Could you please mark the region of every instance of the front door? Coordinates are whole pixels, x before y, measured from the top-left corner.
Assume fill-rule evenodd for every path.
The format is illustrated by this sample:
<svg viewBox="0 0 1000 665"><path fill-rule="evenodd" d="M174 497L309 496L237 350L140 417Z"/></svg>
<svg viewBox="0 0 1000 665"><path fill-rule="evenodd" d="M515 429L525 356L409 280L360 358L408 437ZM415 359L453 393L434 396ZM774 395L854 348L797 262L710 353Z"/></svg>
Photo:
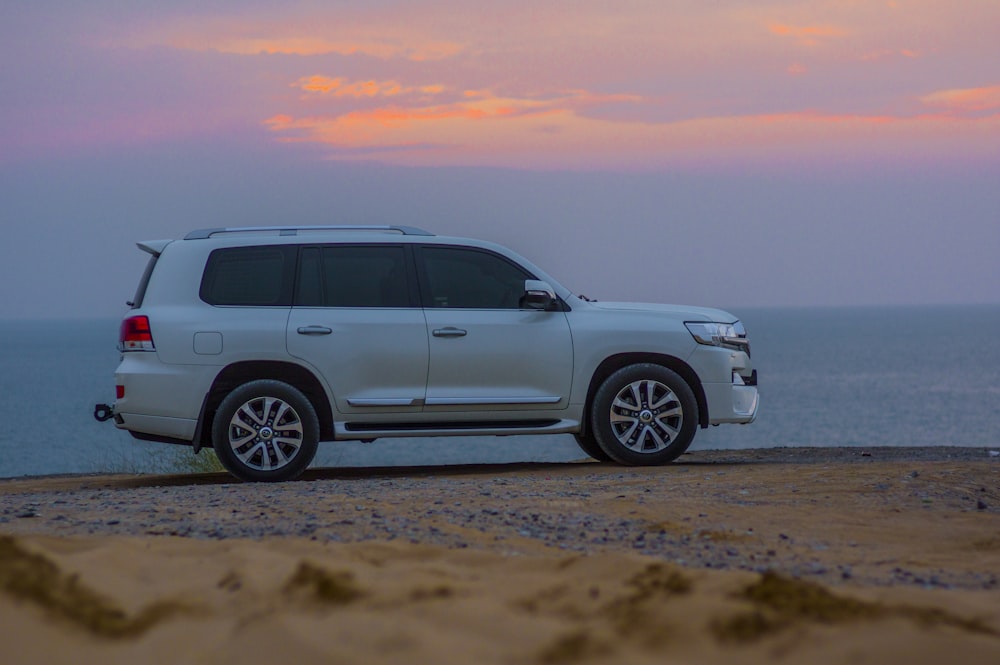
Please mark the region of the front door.
<svg viewBox="0 0 1000 665"><path fill-rule="evenodd" d="M572 341L565 313L558 311L540 311L520 308L519 301L524 292L524 280L535 277L506 258L485 250L442 246L422 246L419 253L423 271L423 292L430 356L424 413L455 411L504 412L496 417L509 418L530 417L532 411L560 409L567 407L573 369Z"/></svg>

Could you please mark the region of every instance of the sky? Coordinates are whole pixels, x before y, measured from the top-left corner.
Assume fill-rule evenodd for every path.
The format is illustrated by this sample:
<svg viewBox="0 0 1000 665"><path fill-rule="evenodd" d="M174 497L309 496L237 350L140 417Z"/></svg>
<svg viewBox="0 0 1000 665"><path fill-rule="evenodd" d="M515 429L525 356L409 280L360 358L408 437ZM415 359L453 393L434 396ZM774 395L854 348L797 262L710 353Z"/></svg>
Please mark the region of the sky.
<svg viewBox="0 0 1000 665"><path fill-rule="evenodd" d="M735 0L493 1L461 0L274 2L223 0L155 2L10 0L0 10L0 318L114 317L123 313L146 261L136 241L180 237L195 228L265 224L408 224L441 234L484 238L506 244L548 270L573 291L604 300L639 300L729 307L1000 303L1000 3L995 0Z"/></svg>

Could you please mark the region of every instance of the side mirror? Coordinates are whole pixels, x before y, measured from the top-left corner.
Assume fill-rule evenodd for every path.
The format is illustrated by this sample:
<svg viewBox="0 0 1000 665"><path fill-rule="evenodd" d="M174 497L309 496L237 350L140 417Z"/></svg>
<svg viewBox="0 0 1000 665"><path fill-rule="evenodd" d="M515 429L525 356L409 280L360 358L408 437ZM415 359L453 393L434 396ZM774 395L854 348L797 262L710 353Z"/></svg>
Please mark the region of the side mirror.
<svg viewBox="0 0 1000 665"><path fill-rule="evenodd" d="M530 309L546 311L553 309L557 301L556 294L550 285L546 282L538 280L525 280L525 290L520 300L520 307L523 309Z"/></svg>

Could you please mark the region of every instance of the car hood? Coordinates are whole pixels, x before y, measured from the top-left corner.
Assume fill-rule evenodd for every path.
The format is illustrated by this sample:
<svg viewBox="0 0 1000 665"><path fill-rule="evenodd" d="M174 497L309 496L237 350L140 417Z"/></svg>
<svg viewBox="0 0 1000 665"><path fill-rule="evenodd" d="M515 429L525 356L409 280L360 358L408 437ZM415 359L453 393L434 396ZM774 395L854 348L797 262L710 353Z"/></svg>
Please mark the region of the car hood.
<svg viewBox="0 0 1000 665"><path fill-rule="evenodd" d="M710 321L724 323L731 323L737 321L738 317L719 309L680 305L625 302L599 302L591 301L587 303L597 309L624 311L632 311L667 314L676 317L683 317L685 321Z"/></svg>

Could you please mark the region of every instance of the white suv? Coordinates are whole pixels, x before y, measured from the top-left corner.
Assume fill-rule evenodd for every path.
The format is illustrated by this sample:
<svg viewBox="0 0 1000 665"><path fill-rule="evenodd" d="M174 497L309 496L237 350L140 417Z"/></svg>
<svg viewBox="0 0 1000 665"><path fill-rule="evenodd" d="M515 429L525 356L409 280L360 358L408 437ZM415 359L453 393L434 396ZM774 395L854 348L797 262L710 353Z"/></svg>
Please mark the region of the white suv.
<svg viewBox="0 0 1000 665"><path fill-rule="evenodd" d="M689 447L698 426L753 422L758 408L757 380L743 324L725 311L692 307L595 302L571 293L538 267L504 247L482 241L438 236L410 227L261 227L198 230L181 239L138 243L151 257L120 333L121 362L116 372L116 403L97 405L94 413L141 439L192 445L195 452L210 444L227 470L243 480L281 481L299 476L313 459L319 440L367 440L395 436L490 435L573 433L584 451L595 458L640 466L673 461Z"/></svg>

